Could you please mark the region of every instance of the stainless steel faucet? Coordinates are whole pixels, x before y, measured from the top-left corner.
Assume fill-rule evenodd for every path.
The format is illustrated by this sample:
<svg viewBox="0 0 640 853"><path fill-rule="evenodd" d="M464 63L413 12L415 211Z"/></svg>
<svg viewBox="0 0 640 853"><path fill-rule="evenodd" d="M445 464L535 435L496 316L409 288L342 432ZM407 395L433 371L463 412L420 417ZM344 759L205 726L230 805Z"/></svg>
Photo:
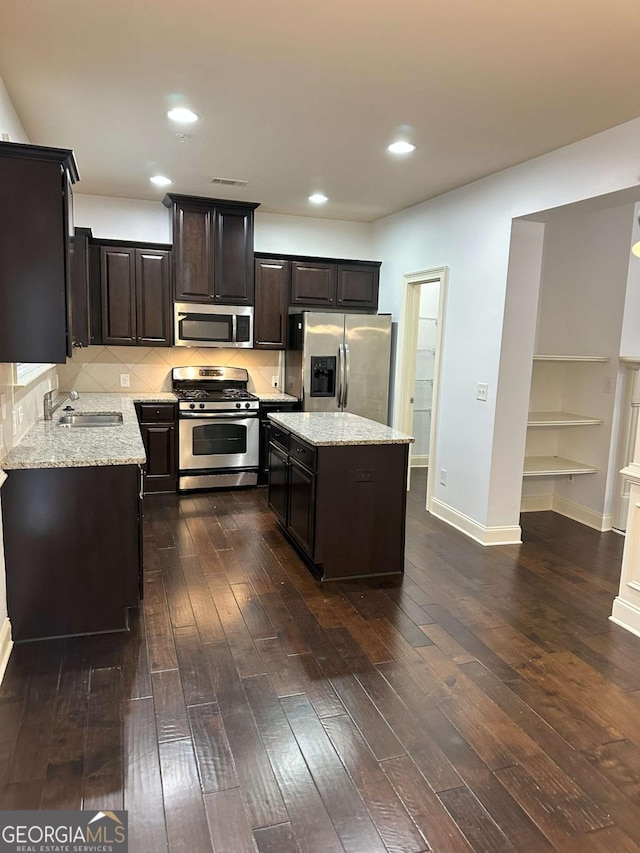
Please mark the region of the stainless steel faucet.
<svg viewBox="0 0 640 853"><path fill-rule="evenodd" d="M68 400L74 401L79 399L79 393L74 390L71 391L54 405L53 402L53 396L56 392L52 390L45 393L44 398L44 420L51 420L54 413L62 404Z"/></svg>

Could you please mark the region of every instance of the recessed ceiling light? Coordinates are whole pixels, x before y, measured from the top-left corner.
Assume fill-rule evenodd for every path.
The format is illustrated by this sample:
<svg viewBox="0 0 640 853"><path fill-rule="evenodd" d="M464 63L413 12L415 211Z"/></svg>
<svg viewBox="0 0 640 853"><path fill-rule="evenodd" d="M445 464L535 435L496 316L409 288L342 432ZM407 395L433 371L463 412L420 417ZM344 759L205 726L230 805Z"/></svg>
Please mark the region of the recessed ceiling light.
<svg viewBox="0 0 640 853"><path fill-rule="evenodd" d="M318 205L323 204L328 201L328 197L321 193L315 193L309 196L309 201L314 204Z"/></svg>
<svg viewBox="0 0 640 853"><path fill-rule="evenodd" d="M181 107L171 109L167 113L167 117L172 120L181 123L191 123L195 122L199 119L199 115L187 108Z"/></svg>
<svg viewBox="0 0 640 853"><path fill-rule="evenodd" d="M156 175L149 179L152 183L158 186L166 186L172 183L171 179L161 175Z"/></svg>
<svg viewBox="0 0 640 853"><path fill-rule="evenodd" d="M387 148L388 151L395 154L407 154L411 153L416 150L416 146L409 142L403 140L399 140L389 145Z"/></svg>

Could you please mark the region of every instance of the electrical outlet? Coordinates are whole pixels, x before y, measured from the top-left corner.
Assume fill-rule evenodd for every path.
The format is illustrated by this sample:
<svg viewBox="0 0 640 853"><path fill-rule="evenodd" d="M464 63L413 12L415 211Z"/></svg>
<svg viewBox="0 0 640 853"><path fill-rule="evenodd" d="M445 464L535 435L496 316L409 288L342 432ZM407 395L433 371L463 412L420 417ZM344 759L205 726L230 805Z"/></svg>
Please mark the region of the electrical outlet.
<svg viewBox="0 0 640 853"><path fill-rule="evenodd" d="M488 395L488 383L477 383L476 399L480 401L487 401Z"/></svg>
<svg viewBox="0 0 640 853"><path fill-rule="evenodd" d="M120 387L126 388L130 387L130 374L128 373L122 373L124 374L120 374Z"/></svg>
<svg viewBox="0 0 640 853"><path fill-rule="evenodd" d="M445 469L440 469L440 484L444 486L448 485L447 484L447 470Z"/></svg>
<svg viewBox="0 0 640 853"><path fill-rule="evenodd" d="M272 387L277 388L279 387L279 376L275 375L273 375L271 379L271 381Z"/></svg>
<svg viewBox="0 0 640 853"><path fill-rule="evenodd" d="M18 425L22 425L24 418L24 410L23 406L19 406L17 410L18 416Z"/></svg>
<svg viewBox="0 0 640 853"><path fill-rule="evenodd" d="M17 413L16 409L13 409L12 414L12 428L13 436L15 437L18 431L18 426Z"/></svg>

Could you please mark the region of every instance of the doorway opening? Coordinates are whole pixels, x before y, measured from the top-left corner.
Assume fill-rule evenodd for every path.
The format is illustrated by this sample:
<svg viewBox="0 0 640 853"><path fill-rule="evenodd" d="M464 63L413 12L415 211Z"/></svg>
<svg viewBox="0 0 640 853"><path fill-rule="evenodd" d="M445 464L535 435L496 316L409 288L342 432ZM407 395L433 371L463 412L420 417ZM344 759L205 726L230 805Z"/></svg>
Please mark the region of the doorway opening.
<svg viewBox="0 0 640 853"><path fill-rule="evenodd" d="M400 321L399 340L400 359L396 385L398 393L394 420L399 429L414 436L416 440L410 447L409 468L409 485L412 468L427 468L426 510L430 511L434 484L432 474L436 469L438 410L440 381L441 349L444 331L448 273L448 268L440 267L404 276L403 301Z"/></svg>

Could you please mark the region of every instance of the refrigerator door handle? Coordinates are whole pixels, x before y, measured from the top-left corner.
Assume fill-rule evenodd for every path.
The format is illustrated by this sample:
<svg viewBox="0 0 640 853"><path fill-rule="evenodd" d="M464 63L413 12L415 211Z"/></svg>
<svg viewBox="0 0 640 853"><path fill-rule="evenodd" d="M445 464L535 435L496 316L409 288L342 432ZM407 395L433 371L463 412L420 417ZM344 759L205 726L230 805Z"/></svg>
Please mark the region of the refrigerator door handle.
<svg viewBox="0 0 640 853"><path fill-rule="evenodd" d="M337 379L338 383L337 392L337 405L339 410L342 410L343 400L343 390L344 382L343 384L344 361L344 345L340 344L338 348L338 358Z"/></svg>
<svg viewBox="0 0 640 853"><path fill-rule="evenodd" d="M343 400L343 408L346 409L348 400L349 381L350 369L350 348L348 344L344 344L344 377Z"/></svg>

